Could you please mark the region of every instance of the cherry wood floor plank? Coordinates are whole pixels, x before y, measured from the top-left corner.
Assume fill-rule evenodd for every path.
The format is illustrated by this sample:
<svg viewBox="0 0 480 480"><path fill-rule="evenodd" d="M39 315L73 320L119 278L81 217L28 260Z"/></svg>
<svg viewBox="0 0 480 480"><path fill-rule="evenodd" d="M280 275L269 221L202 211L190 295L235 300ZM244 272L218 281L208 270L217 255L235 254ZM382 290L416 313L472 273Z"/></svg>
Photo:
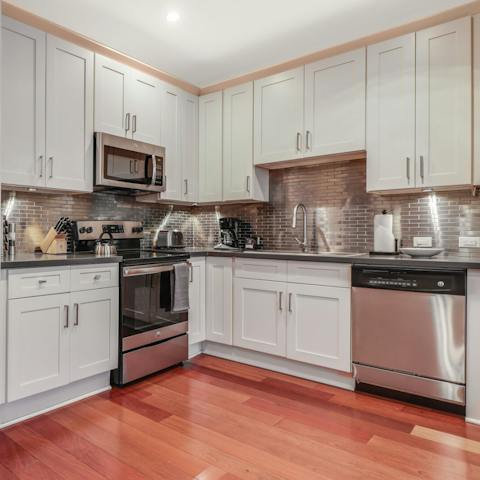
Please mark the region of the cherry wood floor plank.
<svg viewBox="0 0 480 480"><path fill-rule="evenodd" d="M217 448L218 444L204 442L196 439L192 436L174 430L165 425L164 422L154 422L141 415L136 414L132 411L126 411L118 406L98 397L89 403L100 411L117 419L125 422L133 427L143 431L148 431L152 437L162 439L168 438L169 444L173 447L184 451L224 471L229 472L240 478L250 480L257 479L265 477L265 473L253 463L246 461L235 455L238 450L243 450L244 446L239 444L237 450L233 450L229 447L225 449L225 441L222 442L222 448ZM191 428L196 428L192 423ZM268 478L275 478L271 476Z"/></svg>
<svg viewBox="0 0 480 480"><path fill-rule="evenodd" d="M62 480L61 476L37 459L21 446L9 438L4 432L0 432L0 464L15 475L19 480Z"/></svg>
<svg viewBox="0 0 480 480"><path fill-rule="evenodd" d="M28 428L28 423L17 426L17 428L6 430L5 434L12 440L21 446L33 456L50 468L62 476L74 480L83 480L86 478L93 480L102 480L104 477L82 462L79 461L73 456L58 447L45 437Z"/></svg>
<svg viewBox="0 0 480 480"><path fill-rule="evenodd" d="M80 435L70 430L54 420L55 412L48 415L43 415L29 420L28 427L34 431L45 436L63 450L86 464L105 478L111 480L118 480L119 478L131 480L144 480L146 477L126 463L90 442Z"/></svg>
<svg viewBox="0 0 480 480"><path fill-rule="evenodd" d="M4 466L0 463L0 479L5 480L16 480L19 478L15 475Z"/></svg>
<svg viewBox="0 0 480 480"><path fill-rule="evenodd" d="M461 449L471 453L480 454L480 442L459 436L420 426L416 426L412 431L412 435L431 440Z"/></svg>

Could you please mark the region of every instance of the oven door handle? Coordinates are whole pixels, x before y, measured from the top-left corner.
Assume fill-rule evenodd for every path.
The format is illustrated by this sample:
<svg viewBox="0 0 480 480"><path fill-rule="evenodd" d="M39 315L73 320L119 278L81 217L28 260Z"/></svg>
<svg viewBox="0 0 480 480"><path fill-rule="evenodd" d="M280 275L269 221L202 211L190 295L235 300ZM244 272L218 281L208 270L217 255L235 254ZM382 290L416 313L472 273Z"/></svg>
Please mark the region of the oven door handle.
<svg viewBox="0 0 480 480"><path fill-rule="evenodd" d="M164 266L147 266L131 267L127 267L123 268L123 277L128 277L154 274L166 272L173 271L173 265L166 265L168 266L162 265Z"/></svg>

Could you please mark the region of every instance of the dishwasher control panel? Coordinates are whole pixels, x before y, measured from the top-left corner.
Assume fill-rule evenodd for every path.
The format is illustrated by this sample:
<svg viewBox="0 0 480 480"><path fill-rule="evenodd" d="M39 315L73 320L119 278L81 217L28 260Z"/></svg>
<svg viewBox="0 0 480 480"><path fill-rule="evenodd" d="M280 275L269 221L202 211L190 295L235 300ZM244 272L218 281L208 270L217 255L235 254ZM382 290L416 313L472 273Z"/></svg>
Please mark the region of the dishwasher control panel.
<svg viewBox="0 0 480 480"><path fill-rule="evenodd" d="M465 295L466 275L466 271L456 270L424 270L412 268L386 267L379 267L356 265L352 269L352 286L357 287L425 292L461 295Z"/></svg>

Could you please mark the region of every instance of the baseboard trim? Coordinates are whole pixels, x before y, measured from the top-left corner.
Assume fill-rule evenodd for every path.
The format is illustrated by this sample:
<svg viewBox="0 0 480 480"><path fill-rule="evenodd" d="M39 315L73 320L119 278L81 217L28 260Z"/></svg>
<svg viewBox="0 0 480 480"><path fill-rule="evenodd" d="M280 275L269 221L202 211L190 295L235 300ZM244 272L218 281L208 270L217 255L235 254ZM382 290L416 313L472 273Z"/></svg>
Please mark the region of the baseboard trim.
<svg viewBox="0 0 480 480"><path fill-rule="evenodd" d="M477 419L469 417L465 417L465 422L468 423L476 425L480 425L480 419Z"/></svg>
<svg viewBox="0 0 480 480"><path fill-rule="evenodd" d="M353 391L355 387L355 382L351 374L340 372L279 357L263 353L240 348L238 347L206 341L203 346L203 353L214 356L286 374Z"/></svg>

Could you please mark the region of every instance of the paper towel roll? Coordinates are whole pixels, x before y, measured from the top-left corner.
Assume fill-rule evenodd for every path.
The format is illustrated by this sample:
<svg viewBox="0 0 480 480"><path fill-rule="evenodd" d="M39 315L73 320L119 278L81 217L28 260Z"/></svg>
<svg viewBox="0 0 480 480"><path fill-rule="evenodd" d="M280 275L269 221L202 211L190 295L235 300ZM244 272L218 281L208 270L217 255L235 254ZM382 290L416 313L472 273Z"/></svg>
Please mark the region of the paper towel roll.
<svg viewBox="0 0 480 480"><path fill-rule="evenodd" d="M374 251L379 252L384 252L393 253L395 250L395 239L393 233L393 214L379 214L374 216Z"/></svg>

